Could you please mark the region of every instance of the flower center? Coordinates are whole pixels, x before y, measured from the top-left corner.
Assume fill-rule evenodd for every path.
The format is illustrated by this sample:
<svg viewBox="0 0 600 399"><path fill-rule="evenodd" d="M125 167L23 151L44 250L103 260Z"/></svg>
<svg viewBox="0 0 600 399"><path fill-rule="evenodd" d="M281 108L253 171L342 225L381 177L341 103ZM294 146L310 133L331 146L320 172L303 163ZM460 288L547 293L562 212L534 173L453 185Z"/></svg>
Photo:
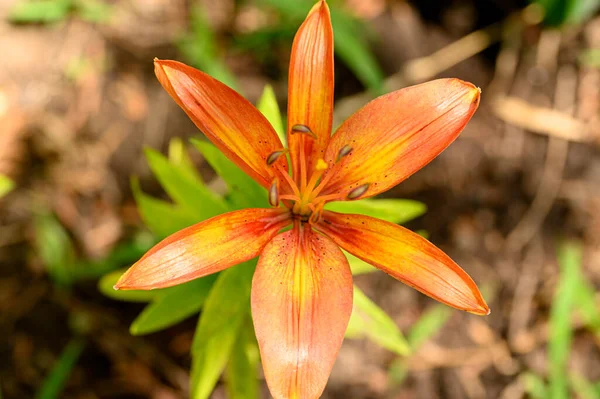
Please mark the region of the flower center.
<svg viewBox="0 0 600 399"><path fill-rule="evenodd" d="M323 208L327 202L346 199L353 200L362 196L367 190L369 185L365 184L354 188L347 193L338 193L326 195L319 195L337 170L343 159L352 152L352 148L348 145L343 146L339 151L335 162L331 166L323 159L318 159L309 179L306 179L306 172L308 168L305 148L302 144L299 155L300 159L299 166L300 185L297 183L281 165L278 161L280 157L289 153L288 148L275 151L267 157L266 162L269 166L276 168L285 181L281 182L276 177L269 189L269 203L276 208L281 200L293 216L302 222L315 223L321 219ZM291 134L302 134L307 139L314 139L318 138L307 125L294 125L291 130ZM282 183L286 184L281 187Z"/></svg>

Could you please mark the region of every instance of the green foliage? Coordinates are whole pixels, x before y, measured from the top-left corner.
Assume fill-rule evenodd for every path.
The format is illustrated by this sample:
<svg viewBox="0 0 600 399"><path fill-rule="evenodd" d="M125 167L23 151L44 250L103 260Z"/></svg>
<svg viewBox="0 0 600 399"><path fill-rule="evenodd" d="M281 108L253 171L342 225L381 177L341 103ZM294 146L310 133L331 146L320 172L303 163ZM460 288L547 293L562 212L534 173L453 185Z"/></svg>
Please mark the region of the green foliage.
<svg viewBox="0 0 600 399"><path fill-rule="evenodd" d="M600 8L600 0L534 0L534 2L538 4L544 9L545 13L544 20L547 25L556 26L567 24L580 24L593 16Z"/></svg>
<svg viewBox="0 0 600 399"><path fill-rule="evenodd" d="M178 165L172 162L155 150L147 148L145 152L149 164L154 174L170 197L180 206L193 214L197 221L204 220L223 213L227 211L227 207L223 200L206 186L201 180L188 169L186 165L180 164Z"/></svg>
<svg viewBox="0 0 600 399"><path fill-rule="evenodd" d="M600 49L597 48L593 49L588 49L581 54L579 58L580 59L580 63L586 66L594 68L600 69Z"/></svg>
<svg viewBox="0 0 600 399"><path fill-rule="evenodd" d="M383 82L383 73L371 51L365 38L367 32L365 26L335 3L331 3L330 7L332 23L334 31L334 40L335 52L340 58L352 71L362 83L376 94L381 94ZM289 47L297 26L301 24L307 13L314 4L313 0L260 0L259 3L272 8L282 16L280 25L268 28L253 34L251 38L242 38L237 41L244 48L251 48L256 52L272 52L273 40L287 39Z"/></svg>
<svg viewBox="0 0 600 399"><path fill-rule="evenodd" d="M190 31L177 42L179 49L189 61L191 65L196 67L232 88L237 90L238 86L236 79L224 62L219 50L222 46L218 45L215 35L206 18L202 9L199 5L194 5L191 11Z"/></svg>
<svg viewBox="0 0 600 399"><path fill-rule="evenodd" d="M530 372L526 372L522 374L521 373L520 378L525 390L532 399L546 399L549 397L547 388L542 378L535 374Z"/></svg>
<svg viewBox="0 0 600 399"><path fill-rule="evenodd" d="M435 305L427 310L411 328L407 335L408 346L414 353L425 342L430 339L442 329L452 314L452 310L444 305ZM389 375L390 379L394 385L400 385L406 377L408 370L405 359L399 357L391 365L389 369Z"/></svg>
<svg viewBox="0 0 600 399"><path fill-rule="evenodd" d="M258 107L277 133L280 140L284 147L287 147L286 133L284 129L284 125L274 90L271 85L266 85L260 98L258 103Z"/></svg>
<svg viewBox="0 0 600 399"><path fill-rule="evenodd" d="M130 327L130 331L132 335L143 335L159 331L176 324L189 317L199 312L204 304L208 294L217 277L215 274L204 278L196 279L180 285L166 289L155 297L151 304L150 303L134 321Z"/></svg>
<svg viewBox="0 0 600 399"><path fill-rule="evenodd" d="M51 372L44 380L40 389L36 395L36 399L54 399L60 397L60 394L70 375L73 368L77 362L85 345L84 341L78 337L70 341L55 364Z"/></svg>
<svg viewBox="0 0 600 399"><path fill-rule="evenodd" d="M364 199L355 201L343 201L328 203L324 208L332 211L346 213L361 214L388 221L388 222L402 224L423 215L427 210L426 205L418 201L402 199Z"/></svg>
<svg viewBox="0 0 600 399"><path fill-rule="evenodd" d="M201 152L205 159L217 173L226 183L230 191L230 194L227 199L232 209L240 209L248 207L264 207L268 206L266 190L252 179L248 177L245 173L228 159L225 155L209 142L192 139L193 145Z"/></svg>
<svg viewBox="0 0 600 399"><path fill-rule="evenodd" d="M14 189L14 183L11 179L6 176L2 174L0 174L0 198L2 198L3 197Z"/></svg>
<svg viewBox="0 0 600 399"><path fill-rule="evenodd" d="M239 335L234 344L226 371L226 381L227 391L230 399L259 399L258 371L260 364L260 355L257 341L254 332L250 317L241 328Z"/></svg>
<svg viewBox="0 0 600 399"><path fill-rule="evenodd" d="M353 310L345 337L355 339L368 337L374 342L383 347L401 356L407 356L410 352L409 345L396 324L384 311L367 297L358 287L354 286L354 295Z"/></svg>
<svg viewBox="0 0 600 399"><path fill-rule="evenodd" d="M255 267L255 262L251 261L226 270L220 274L206 301L204 309L200 317L192 346L191 397L195 399L202 399L209 398L220 376L224 370L234 346L235 341L245 320L249 314L250 292L252 277Z"/></svg>
<svg viewBox="0 0 600 399"><path fill-rule="evenodd" d="M64 286L68 286L74 281L74 277L72 273L76 258L75 250L72 242L66 230L60 223L52 213L45 212L35 216L34 223L36 246L37 252L48 273L57 285Z"/></svg>
<svg viewBox="0 0 600 399"><path fill-rule="evenodd" d="M86 21L94 23L101 23L105 22L110 18L112 11L112 6L100 0L21 0L15 4L8 14L8 20L14 23L54 23L63 21L71 14L72 14Z"/></svg>
<svg viewBox="0 0 600 399"><path fill-rule="evenodd" d="M569 397L572 391L582 398L596 399L600 397L600 391L590 382L580 375L568 372L568 364L574 332L572 317L575 310L581 315L585 327L599 336L600 309L597 303L594 290L585 279L581 270L582 260L582 247L576 243L566 243L559 247L558 261L560 268L560 277L551 308L549 326L548 358L549 362L548 383L541 377L529 371L520 376L526 391L532 398L551 398L560 399Z"/></svg>
<svg viewBox="0 0 600 399"><path fill-rule="evenodd" d="M576 295L579 283L579 270L581 263L581 249L573 245L564 245L559 252L559 263L561 270L561 275L550 313L549 328L550 337L548 350L549 360L549 376L550 382L549 393L552 398L568 398L567 365L573 333L571 322L572 311L576 301Z"/></svg>

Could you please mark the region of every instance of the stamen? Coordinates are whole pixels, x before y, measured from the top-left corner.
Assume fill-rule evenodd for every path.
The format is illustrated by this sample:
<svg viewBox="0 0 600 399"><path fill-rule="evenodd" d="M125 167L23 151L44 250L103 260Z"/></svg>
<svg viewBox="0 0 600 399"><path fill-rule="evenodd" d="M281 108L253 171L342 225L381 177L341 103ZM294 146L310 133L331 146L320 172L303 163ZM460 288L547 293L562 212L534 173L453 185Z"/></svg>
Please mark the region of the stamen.
<svg viewBox="0 0 600 399"><path fill-rule="evenodd" d="M352 151L352 147L348 146L350 145L345 145L339 150L338 155L336 161L336 163L340 161L343 157L347 156Z"/></svg>
<svg viewBox="0 0 600 399"><path fill-rule="evenodd" d="M318 138L315 133L312 132L308 126L301 124L297 124L293 126L292 126L290 134L306 134L315 139L319 139Z"/></svg>
<svg viewBox="0 0 600 399"><path fill-rule="evenodd" d="M270 166L274 164L282 155L287 153L290 151L286 149L281 149L283 150L278 150L273 152L267 157L266 162L268 166Z"/></svg>
<svg viewBox="0 0 600 399"><path fill-rule="evenodd" d="M370 183L366 183L364 184L359 186L353 189L348 193L347 198L348 199L353 200L358 198L365 194L368 189L370 185Z"/></svg>
<svg viewBox="0 0 600 399"><path fill-rule="evenodd" d="M279 164L275 164L274 166L280 173L285 179L294 195L298 197L299 199L300 195L300 192L296 184L285 169Z"/></svg>
<svg viewBox="0 0 600 399"><path fill-rule="evenodd" d="M318 160L315 166L315 170L312 175L310 180L305 188L303 192L303 201L307 202L311 195L313 190L317 184L318 180L324 172L328 167L327 163L322 159L318 159Z"/></svg>
<svg viewBox="0 0 600 399"><path fill-rule="evenodd" d="M281 200L289 200L297 202L300 202L301 200L298 196L289 194L283 194L285 195L280 195L279 198Z"/></svg>
<svg viewBox="0 0 600 399"><path fill-rule="evenodd" d="M276 179L275 178L272 184L269 189L269 192L268 196L269 204L274 207L278 207L279 203L279 193L278 180Z"/></svg>

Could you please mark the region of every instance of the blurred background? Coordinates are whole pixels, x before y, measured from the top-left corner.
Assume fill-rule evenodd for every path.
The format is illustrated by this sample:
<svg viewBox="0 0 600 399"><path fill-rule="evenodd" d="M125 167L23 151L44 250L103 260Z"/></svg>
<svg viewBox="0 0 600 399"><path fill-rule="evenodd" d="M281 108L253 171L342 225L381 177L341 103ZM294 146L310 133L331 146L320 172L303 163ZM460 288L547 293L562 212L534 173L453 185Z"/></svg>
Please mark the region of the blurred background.
<svg viewBox="0 0 600 399"><path fill-rule="evenodd" d="M459 77L483 88L481 107L457 141L432 163L383 197L415 199L427 204L428 212L407 225L414 230L423 230L476 280L493 311L482 318L446 308L379 272L356 277L355 283L387 313L406 335L413 353L403 358L366 340L345 340L323 398L577 398L600 399L600 115L600 21L598 0L330 0L336 43L336 124L379 94L438 77ZM98 291L100 276L133 263L156 240L140 219L129 182L136 175L145 192L165 198L142 153L146 146L165 153L173 136L186 140L200 134L158 84L153 73L152 58L173 58L195 66L234 87L255 104L266 84L272 85L281 108L286 109L288 56L293 35L313 2L309 0L0 0L0 374L0 398L188 398L190 352L195 325L194 317L160 332L139 337L131 335L128 327L144 306L111 300ZM218 188L220 181L198 152L190 151L190 158L208 184ZM228 397L221 382L210 397ZM263 397L269 397L262 381Z"/></svg>

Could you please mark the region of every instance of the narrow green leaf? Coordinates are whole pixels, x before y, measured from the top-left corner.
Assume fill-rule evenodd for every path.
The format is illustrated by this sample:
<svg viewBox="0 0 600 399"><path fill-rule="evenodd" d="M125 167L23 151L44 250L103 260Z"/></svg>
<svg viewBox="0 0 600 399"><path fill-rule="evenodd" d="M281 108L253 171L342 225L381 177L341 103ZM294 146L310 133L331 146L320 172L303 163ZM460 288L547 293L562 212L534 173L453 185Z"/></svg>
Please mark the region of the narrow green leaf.
<svg viewBox="0 0 600 399"><path fill-rule="evenodd" d="M570 0L570 6L568 14L566 18L566 22L572 24L580 24L593 17L600 8L600 0Z"/></svg>
<svg viewBox="0 0 600 399"><path fill-rule="evenodd" d="M452 313L451 309L443 305L435 305L426 311L412 327L407 336L407 340L411 349L415 351L425 342L430 339L441 330L448 320ZM393 385L399 386L407 376L408 370L404 358L397 358L390 366L388 374Z"/></svg>
<svg viewBox="0 0 600 399"><path fill-rule="evenodd" d="M191 7L190 18L190 30L187 34L177 41L178 48L190 62L194 66L202 70L213 77L239 92L237 81L227 66L219 52L222 47L218 44L213 31L200 5L195 5Z"/></svg>
<svg viewBox="0 0 600 399"><path fill-rule="evenodd" d="M376 95L383 94L383 80L384 76L382 71L364 39L364 33L357 29L358 22L354 20L350 16L335 9L331 9L331 16L334 33L334 38L335 52L354 73L362 83L372 91Z"/></svg>
<svg viewBox="0 0 600 399"><path fill-rule="evenodd" d="M72 5L72 0L37 0L33 1L21 0L10 10L8 20L14 23L50 23L62 21L67 17Z"/></svg>
<svg viewBox="0 0 600 399"><path fill-rule="evenodd" d="M84 340L77 338L70 341L61 354L50 373L45 379L40 389L36 395L36 399L54 399L60 397L60 394L69 378L70 375L73 368L77 362L85 345Z"/></svg>
<svg viewBox="0 0 600 399"><path fill-rule="evenodd" d="M211 275L205 277L193 280L186 283L171 287L165 292L159 293L149 305L139 314L130 327L130 333L133 335L143 335L152 333L172 326L200 311L208 295L210 290L218 275Z"/></svg>
<svg viewBox="0 0 600 399"><path fill-rule="evenodd" d="M117 245L106 257L95 260L81 260L76 263L73 269L78 279L85 279L98 278L123 266L131 264L140 258L156 243L155 239L151 233L146 231L142 231L137 233L134 239Z"/></svg>
<svg viewBox="0 0 600 399"><path fill-rule="evenodd" d="M393 320L379 307L366 296L356 285L354 288L354 297L353 310L346 335L347 338L368 338L379 345L401 356L406 356L411 352L407 342L399 329Z"/></svg>
<svg viewBox="0 0 600 399"><path fill-rule="evenodd" d="M442 329L452 314L452 309L443 305L434 305L426 311L412 327L407 336L407 339L412 349L417 349L425 342L430 339Z"/></svg>
<svg viewBox="0 0 600 399"><path fill-rule="evenodd" d="M595 290L584 278L580 273L578 284L576 291L576 297L575 299L577 311L581 314L585 326L593 332L600 338L600 307L596 299Z"/></svg>
<svg viewBox="0 0 600 399"><path fill-rule="evenodd" d="M153 172L169 196L178 204L191 212L197 217L199 221L207 219L227 211L227 208L224 201L207 187L202 182L191 175L185 166L175 165L168 161L169 160L156 150L146 148L145 153L149 164Z"/></svg>
<svg viewBox="0 0 600 399"><path fill-rule="evenodd" d="M533 399L547 399L549 393L545 383L541 377L531 372L525 372L519 376L523 385L526 393ZM563 397L567 399L567 396Z"/></svg>
<svg viewBox="0 0 600 399"><path fill-rule="evenodd" d="M361 214L388 221L388 222L401 224L407 222L424 214L427 210L426 205L418 201L403 199L365 199L354 201L340 201L328 203L324 208L336 212L355 214Z"/></svg>
<svg viewBox="0 0 600 399"><path fill-rule="evenodd" d="M231 197L234 208L239 209L249 207L268 207L266 190L247 175L214 146L208 142L195 139L191 139L192 143L201 153L209 164L226 183L230 189Z"/></svg>
<svg viewBox="0 0 600 399"><path fill-rule="evenodd" d="M98 283L98 290L104 295L112 299L121 301L132 302L149 302L157 296L160 290L115 290L113 287L121 276L127 269L123 269L114 271L103 276Z"/></svg>
<svg viewBox="0 0 600 399"><path fill-rule="evenodd" d="M249 317L240 330L239 334L234 344L233 348L226 372L226 385L229 399L259 399L258 370L260 362L259 348L255 337L252 323Z"/></svg>
<svg viewBox="0 0 600 399"><path fill-rule="evenodd" d="M72 274L72 270L76 257L75 249L66 229L62 226L55 216L49 213L45 213L36 216L34 221L36 246L39 255L48 273L57 284L62 285L69 285L73 282L74 278Z"/></svg>
<svg viewBox="0 0 600 399"><path fill-rule="evenodd" d="M258 109L263 114L273 127L280 139L283 146L287 148L286 137L286 133L284 129L281 113L274 90L273 90L272 86L267 84L264 88L258 103Z"/></svg>
<svg viewBox="0 0 600 399"><path fill-rule="evenodd" d="M563 244L559 250L560 280L553 301L550 313L549 328L550 335L548 352L549 358L549 378L550 384L549 389L550 397L558 399L568 397L567 370L567 364L572 340L573 330L571 324L571 315L576 300L581 260L581 250L576 244Z"/></svg>
<svg viewBox="0 0 600 399"><path fill-rule="evenodd" d="M192 347L191 398L196 399L205 399L209 397L225 367L229 358L239 330L249 311L250 292L252 277L255 267L256 261L249 261L221 272L210 292L199 320Z"/></svg>
<svg viewBox="0 0 600 399"><path fill-rule="evenodd" d="M0 199L14 189L14 183L11 179L6 176L2 174L0 174Z"/></svg>
<svg viewBox="0 0 600 399"><path fill-rule="evenodd" d="M597 390L595 386L582 375L573 372L569 374L569 381L573 391L577 394L579 398L584 399L600 399L600 390Z"/></svg>
<svg viewBox="0 0 600 399"><path fill-rule="evenodd" d="M141 190L138 179L132 176L131 181L131 188L138 207L141 217L144 222L154 234L160 238L164 238L171 234L195 223L199 221L198 217L188 210L162 200L157 199L146 194Z"/></svg>
<svg viewBox="0 0 600 399"><path fill-rule="evenodd" d="M186 144L181 138L175 137L170 140L168 150L168 156L169 162L181 168L182 172L184 172L188 174L190 178L200 182L204 182L202 178L190 157Z"/></svg>
<svg viewBox="0 0 600 399"><path fill-rule="evenodd" d="M89 22L96 23L104 23L108 22L112 14L113 10L112 5L104 1L100 0L76 0L75 2L77 15L84 20Z"/></svg>
<svg viewBox="0 0 600 399"><path fill-rule="evenodd" d="M365 274L377 271L378 269L364 261L345 251L343 251L347 259L351 269L352 274L355 275Z"/></svg>

